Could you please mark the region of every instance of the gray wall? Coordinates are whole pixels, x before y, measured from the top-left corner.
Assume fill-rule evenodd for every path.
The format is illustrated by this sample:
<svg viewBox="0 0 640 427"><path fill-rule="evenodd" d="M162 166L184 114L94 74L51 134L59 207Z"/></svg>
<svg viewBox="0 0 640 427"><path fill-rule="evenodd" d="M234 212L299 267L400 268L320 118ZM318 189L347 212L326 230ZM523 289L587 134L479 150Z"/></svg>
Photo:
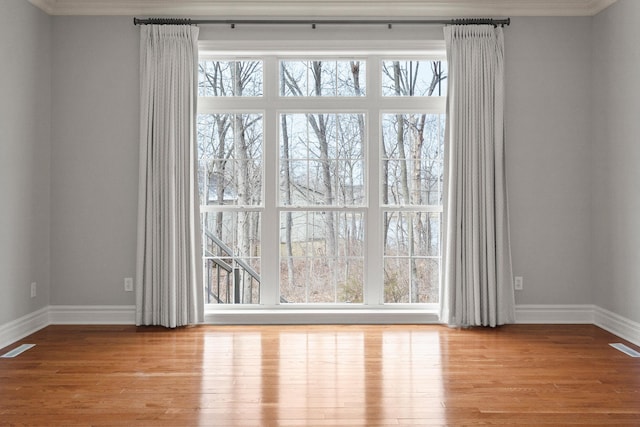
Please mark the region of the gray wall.
<svg viewBox="0 0 640 427"><path fill-rule="evenodd" d="M138 72L139 56L139 31L128 17L56 17L53 21L53 113L51 171L52 178L51 229L52 288L51 305L117 305L134 303L134 295L123 291L123 277L135 277L136 219L137 215L139 92Z"/></svg>
<svg viewBox="0 0 640 427"><path fill-rule="evenodd" d="M520 304L592 304L592 281L590 269L591 217L590 160L590 103L592 92L590 83L590 32L591 18L573 18L515 18L506 32L506 131L508 187L510 199L511 229L514 274L524 278L524 290L516 293L516 302Z"/></svg>
<svg viewBox="0 0 640 427"><path fill-rule="evenodd" d="M132 296L122 293L122 278L134 272L136 196L138 99L137 75L138 29L124 18L76 18L54 18L54 97L52 238L53 284L52 304L120 304L133 302ZM517 18L506 31L507 49L507 127L514 266L516 274L524 276L525 290L516 295L519 304L587 304L592 302L590 263L590 70L590 18ZM219 39L241 32L205 26L200 39ZM389 33L386 29L375 33L368 30L370 39ZM393 37L402 38L409 33L394 30ZM274 39L284 38L281 33L270 34Z"/></svg>
<svg viewBox="0 0 640 427"><path fill-rule="evenodd" d="M135 303L133 294L123 292L122 278L135 274L138 153L138 33L128 17L47 17L20 0L0 5L7 22L0 26L0 49L23 52L11 65L0 69L0 79L11 97L1 97L2 143L0 195L6 208L0 209L0 250L2 297L0 301L0 324L50 303L56 305L115 305ZM597 304L629 318L639 320L634 308L639 302L634 280L640 275L634 255L638 254L640 231L633 228L640 197L636 189L638 144L632 142L640 121L633 115L640 100L636 78L640 58L632 38L640 39L631 19L640 17L639 3L623 0L596 18L516 18L506 31L507 55L507 148L514 272L524 277L525 290L516 294L518 304ZM45 290L34 302L28 298L28 283L39 281ZM24 31L18 50L13 47L14 32ZM631 54L612 47L616 43L628 44ZM35 81L38 88L23 94L23 88ZM51 297L46 294L51 264ZM46 185L50 161L51 191ZM53 38L50 43L47 38L51 21ZM48 243L49 217L51 222L50 253ZM32 116L42 118L33 126ZM51 123L51 152L48 129Z"/></svg>
<svg viewBox="0 0 640 427"><path fill-rule="evenodd" d="M49 246L50 186L49 182L51 109L50 50L51 18L24 0L3 0L0 4L0 240L0 325L16 319L48 305L49 298L50 270ZM30 282L38 282L38 296L30 299Z"/></svg>
<svg viewBox="0 0 640 427"><path fill-rule="evenodd" d="M640 58L640 3L636 0L621 0L594 18L593 35L593 61L592 86L594 94L592 98L593 148L592 176L593 188L593 257L595 304L634 321L640 322Z"/></svg>

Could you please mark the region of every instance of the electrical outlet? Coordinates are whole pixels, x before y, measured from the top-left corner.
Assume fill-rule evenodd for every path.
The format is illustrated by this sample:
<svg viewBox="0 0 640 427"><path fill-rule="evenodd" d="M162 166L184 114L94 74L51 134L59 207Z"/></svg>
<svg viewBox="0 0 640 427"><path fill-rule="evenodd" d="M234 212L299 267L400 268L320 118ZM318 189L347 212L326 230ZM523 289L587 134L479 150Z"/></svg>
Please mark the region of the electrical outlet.
<svg viewBox="0 0 640 427"><path fill-rule="evenodd" d="M127 292L133 292L133 278L125 278L124 281L124 290Z"/></svg>
<svg viewBox="0 0 640 427"><path fill-rule="evenodd" d="M523 277L521 276L516 276L514 279L514 289L517 290L523 290Z"/></svg>
<svg viewBox="0 0 640 427"><path fill-rule="evenodd" d="M32 281L30 289L30 294L31 298L35 298L37 295L37 283Z"/></svg>

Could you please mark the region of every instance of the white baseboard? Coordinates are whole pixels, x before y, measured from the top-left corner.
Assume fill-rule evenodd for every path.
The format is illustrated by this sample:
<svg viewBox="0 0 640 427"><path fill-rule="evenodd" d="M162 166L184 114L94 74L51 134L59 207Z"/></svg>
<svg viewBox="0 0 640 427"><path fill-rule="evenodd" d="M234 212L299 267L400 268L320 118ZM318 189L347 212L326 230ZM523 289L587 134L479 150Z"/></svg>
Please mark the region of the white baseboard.
<svg viewBox="0 0 640 427"><path fill-rule="evenodd" d="M599 327L612 333L623 339L628 341L640 347L640 324L631 320L599 307L596 307L594 311L594 324Z"/></svg>
<svg viewBox="0 0 640 427"><path fill-rule="evenodd" d="M104 325L111 324L135 324L135 306L69 306L55 305L49 307L49 312L50 324L100 324Z"/></svg>
<svg viewBox="0 0 640 427"><path fill-rule="evenodd" d="M205 314L205 322L212 324L383 324L434 324L439 322L435 313L397 310L364 313L358 310L341 311L337 310L330 310L311 312L303 310L272 311L254 310L222 310ZM0 326L0 348L3 348L51 324L135 324L135 306L48 306L6 324ZM594 305L517 305L516 310L516 324L593 324L618 336L640 347L640 324Z"/></svg>
<svg viewBox="0 0 640 427"><path fill-rule="evenodd" d="M640 347L640 323L636 322L594 305L518 305L516 308L516 323L521 324L593 324L613 334Z"/></svg>
<svg viewBox="0 0 640 427"><path fill-rule="evenodd" d="M596 307L592 305L516 305L516 323L521 324L594 324L594 310Z"/></svg>
<svg viewBox="0 0 640 427"><path fill-rule="evenodd" d="M49 307L45 307L15 320L0 326L0 349L6 347L39 330L49 325Z"/></svg>

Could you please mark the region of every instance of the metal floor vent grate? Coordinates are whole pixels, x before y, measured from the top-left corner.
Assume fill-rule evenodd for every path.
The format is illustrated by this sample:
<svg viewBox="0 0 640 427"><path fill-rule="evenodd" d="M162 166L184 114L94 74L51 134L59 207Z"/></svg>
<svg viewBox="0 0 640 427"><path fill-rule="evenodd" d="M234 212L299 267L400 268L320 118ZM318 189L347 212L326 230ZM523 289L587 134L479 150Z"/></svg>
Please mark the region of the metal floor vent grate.
<svg viewBox="0 0 640 427"><path fill-rule="evenodd" d="M35 344L23 344L8 352L1 356L0 357L1 358L13 358L17 356L35 346Z"/></svg>
<svg viewBox="0 0 640 427"><path fill-rule="evenodd" d="M611 343L613 344L609 344L609 345L626 354L630 356L635 358L640 357L640 352L637 351L621 343Z"/></svg>

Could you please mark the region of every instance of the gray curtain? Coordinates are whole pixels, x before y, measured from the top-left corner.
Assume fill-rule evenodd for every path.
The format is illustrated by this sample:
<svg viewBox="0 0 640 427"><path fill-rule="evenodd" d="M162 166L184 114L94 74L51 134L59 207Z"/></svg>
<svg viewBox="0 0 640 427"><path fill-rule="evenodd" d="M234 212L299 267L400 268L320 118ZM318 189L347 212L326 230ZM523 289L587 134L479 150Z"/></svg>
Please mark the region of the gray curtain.
<svg viewBox="0 0 640 427"><path fill-rule="evenodd" d="M505 170L504 117L504 41L502 28L480 25L453 25L444 28L449 70L445 167L443 280L440 320L452 326L495 326L515 322L515 308L513 287Z"/></svg>
<svg viewBox="0 0 640 427"><path fill-rule="evenodd" d="M197 153L195 125L197 94L197 48L198 28L191 26L163 25L141 26L140 62L141 104L140 158L136 298L136 325L160 325L172 328L202 322L203 310L199 207L197 182Z"/></svg>

